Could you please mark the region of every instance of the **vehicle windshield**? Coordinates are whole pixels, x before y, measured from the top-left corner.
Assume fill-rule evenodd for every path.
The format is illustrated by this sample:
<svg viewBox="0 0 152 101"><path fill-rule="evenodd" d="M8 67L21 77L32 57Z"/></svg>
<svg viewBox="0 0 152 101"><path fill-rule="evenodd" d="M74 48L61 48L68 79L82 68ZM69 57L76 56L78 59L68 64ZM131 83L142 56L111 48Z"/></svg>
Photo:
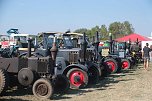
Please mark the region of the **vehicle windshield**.
<svg viewBox="0 0 152 101"><path fill-rule="evenodd" d="M50 35L47 39L47 43L49 48L51 48L53 43L54 38L52 38L54 37Z"/></svg>
<svg viewBox="0 0 152 101"><path fill-rule="evenodd" d="M9 41L9 36L0 36L0 41Z"/></svg>
<svg viewBox="0 0 152 101"><path fill-rule="evenodd" d="M67 36L64 36L64 42L66 47L71 47L72 49L73 45L72 42L71 37Z"/></svg>
<svg viewBox="0 0 152 101"><path fill-rule="evenodd" d="M14 36L14 40L18 40L18 38L20 38L20 42L25 43L27 43L27 36Z"/></svg>

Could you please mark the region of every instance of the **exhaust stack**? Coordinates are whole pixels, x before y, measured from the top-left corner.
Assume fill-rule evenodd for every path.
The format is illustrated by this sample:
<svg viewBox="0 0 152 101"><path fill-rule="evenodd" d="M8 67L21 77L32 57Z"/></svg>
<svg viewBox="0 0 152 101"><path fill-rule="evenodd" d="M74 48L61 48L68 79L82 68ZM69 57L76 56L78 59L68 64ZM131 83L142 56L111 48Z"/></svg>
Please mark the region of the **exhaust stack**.
<svg viewBox="0 0 152 101"><path fill-rule="evenodd" d="M50 49L51 55L53 61L54 67L55 65L56 58L58 50L58 49L56 45L56 37L54 37L53 44L52 43L52 48Z"/></svg>
<svg viewBox="0 0 152 101"><path fill-rule="evenodd" d="M98 30L95 35L95 44L94 42L95 50L95 59L97 62L98 58L98 52L99 42L100 44L99 39L99 35Z"/></svg>
<svg viewBox="0 0 152 101"><path fill-rule="evenodd" d="M28 41L28 50L27 57L31 57L31 44L33 40L29 38Z"/></svg>
<svg viewBox="0 0 152 101"><path fill-rule="evenodd" d="M83 33L83 40L80 45L81 51L81 57L80 55L81 59L80 57L80 62L83 63L86 61L86 54L87 46L86 35L87 34Z"/></svg>
<svg viewBox="0 0 152 101"><path fill-rule="evenodd" d="M112 35L113 34L109 33L109 41L110 45L109 49L109 53L112 54L112 46L113 42L112 39Z"/></svg>

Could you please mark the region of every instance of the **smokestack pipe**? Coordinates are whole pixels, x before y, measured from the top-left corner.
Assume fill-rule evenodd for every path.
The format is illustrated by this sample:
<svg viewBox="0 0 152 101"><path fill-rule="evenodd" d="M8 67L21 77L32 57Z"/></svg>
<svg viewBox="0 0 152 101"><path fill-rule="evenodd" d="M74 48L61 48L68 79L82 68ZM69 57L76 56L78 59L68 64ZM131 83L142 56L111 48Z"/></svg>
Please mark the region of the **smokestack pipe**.
<svg viewBox="0 0 152 101"><path fill-rule="evenodd" d="M50 49L51 55L53 61L54 67L55 65L56 58L58 50L58 49L56 45L56 37L54 37L53 44L52 43L52 48Z"/></svg>
<svg viewBox="0 0 152 101"><path fill-rule="evenodd" d="M112 52L112 42L113 44L112 39L112 35L113 34L109 33L109 41L110 45L109 50L110 55Z"/></svg>
<svg viewBox="0 0 152 101"><path fill-rule="evenodd" d="M28 50L27 57L31 57L31 47L32 39L29 38L28 41Z"/></svg>
<svg viewBox="0 0 152 101"><path fill-rule="evenodd" d="M86 60L86 52L87 48L86 35L87 34L83 33L83 41L80 46L81 48L81 61L79 62L84 63Z"/></svg>
<svg viewBox="0 0 152 101"><path fill-rule="evenodd" d="M99 39L99 35L98 31L96 31L95 36L95 44L94 42L95 50L95 59L98 60L98 52L99 42L100 44Z"/></svg>

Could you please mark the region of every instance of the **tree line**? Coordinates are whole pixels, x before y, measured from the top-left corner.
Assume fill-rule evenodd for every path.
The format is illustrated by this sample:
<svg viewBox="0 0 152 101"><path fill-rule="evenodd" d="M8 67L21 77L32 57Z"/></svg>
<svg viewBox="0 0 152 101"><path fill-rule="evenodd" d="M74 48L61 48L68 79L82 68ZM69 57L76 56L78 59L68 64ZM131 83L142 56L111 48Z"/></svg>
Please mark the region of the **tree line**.
<svg viewBox="0 0 152 101"><path fill-rule="evenodd" d="M111 33L114 39L117 38L122 37L128 35L132 33L134 33L134 29L132 25L129 21L125 21L123 22L115 22L111 23L108 27L104 24L100 26L98 26L98 25L90 29L84 28L80 28L75 30L74 32L77 33L84 33L84 32L89 36L87 37L92 38L96 32L97 31L99 32L99 36L100 40L105 40L109 39L109 33Z"/></svg>

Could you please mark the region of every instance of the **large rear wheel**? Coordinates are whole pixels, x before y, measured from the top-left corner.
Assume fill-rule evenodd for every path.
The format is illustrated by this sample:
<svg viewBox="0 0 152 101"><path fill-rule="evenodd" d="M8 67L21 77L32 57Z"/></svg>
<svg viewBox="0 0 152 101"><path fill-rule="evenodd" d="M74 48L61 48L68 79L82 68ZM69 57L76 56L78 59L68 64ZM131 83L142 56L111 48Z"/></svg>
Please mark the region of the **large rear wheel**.
<svg viewBox="0 0 152 101"><path fill-rule="evenodd" d="M99 78L99 72L97 68L92 66L92 68L91 66L88 70L89 74L89 83L93 84L98 82Z"/></svg>
<svg viewBox="0 0 152 101"><path fill-rule="evenodd" d="M108 67L107 70L108 72L112 73L116 73L118 69L118 66L117 61L112 58L106 58L104 62L105 62L106 66Z"/></svg>
<svg viewBox="0 0 152 101"><path fill-rule="evenodd" d="M7 90L9 83L9 79L6 71L2 69L0 69L0 95L3 95L6 90Z"/></svg>
<svg viewBox="0 0 152 101"><path fill-rule="evenodd" d="M87 72L84 71L84 70L77 68L73 68L69 70L66 75L68 78L70 82L70 87L71 89L75 89L84 88L88 83L88 76Z"/></svg>
<svg viewBox="0 0 152 101"><path fill-rule="evenodd" d="M70 84L68 78L64 75L60 75L62 74L58 75L57 75L53 81L54 87L55 94L56 93L64 93L68 91L70 86Z"/></svg>

